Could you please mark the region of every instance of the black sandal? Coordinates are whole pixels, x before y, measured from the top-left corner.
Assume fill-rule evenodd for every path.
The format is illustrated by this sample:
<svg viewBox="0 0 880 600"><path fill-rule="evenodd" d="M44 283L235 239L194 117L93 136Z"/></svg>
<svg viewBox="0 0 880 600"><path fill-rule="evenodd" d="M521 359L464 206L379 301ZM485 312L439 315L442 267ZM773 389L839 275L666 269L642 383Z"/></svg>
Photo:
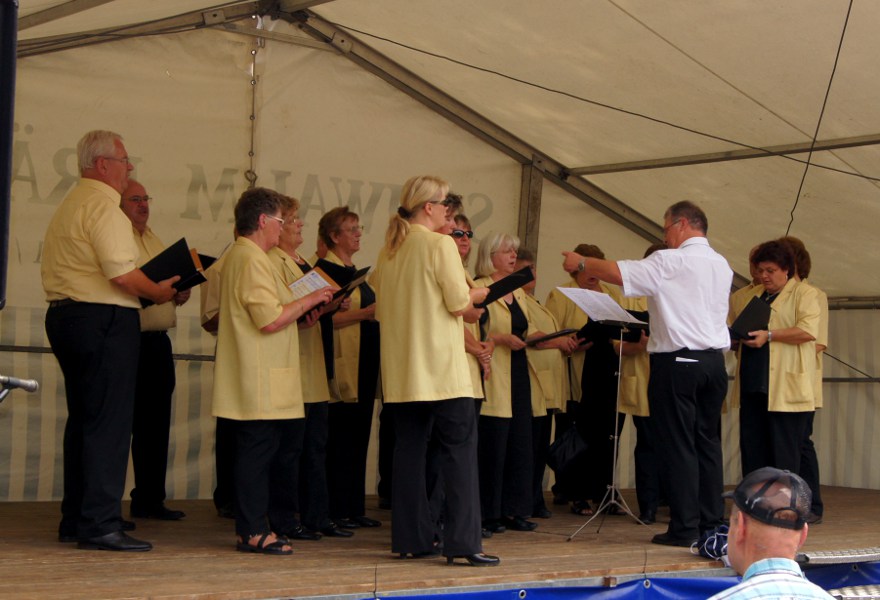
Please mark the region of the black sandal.
<svg viewBox="0 0 880 600"><path fill-rule="evenodd" d="M293 554L293 549L284 549L289 545L289 541L285 538L276 536L276 541L266 544L266 539L271 535L275 535L271 532L250 536L246 542L240 537L236 545L238 551L262 554L275 555L289 555ZM258 536L260 536L257 545L252 545L248 542Z"/></svg>
<svg viewBox="0 0 880 600"><path fill-rule="evenodd" d="M582 516L593 516L594 514L593 508L588 500L580 500L572 502L571 508L571 512L577 515Z"/></svg>

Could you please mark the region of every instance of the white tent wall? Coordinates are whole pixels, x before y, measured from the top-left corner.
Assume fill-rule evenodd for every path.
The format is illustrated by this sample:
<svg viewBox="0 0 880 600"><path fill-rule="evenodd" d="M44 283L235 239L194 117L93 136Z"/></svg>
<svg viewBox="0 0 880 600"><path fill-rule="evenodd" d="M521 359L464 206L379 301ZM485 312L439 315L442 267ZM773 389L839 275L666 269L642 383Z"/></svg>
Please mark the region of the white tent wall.
<svg viewBox="0 0 880 600"><path fill-rule="evenodd" d="M0 313L0 345L48 348L43 331L44 302L39 275L40 242L53 209L76 180L75 142L89 128L119 130L137 167L135 174L153 196L151 225L167 244L183 236L203 253L218 254L231 238L233 202L248 184L243 174L253 167L259 184L299 197L306 222L304 254L314 247L318 216L327 209L346 203L359 213L366 232L357 264L373 264L401 183L412 174L430 172L446 177L463 197L479 239L491 230L517 232L520 165L337 54L269 40L261 48L253 38L209 30L126 40L23 59L18 62L8 307ZM712 98L689 116L701 128L713 123L755 144L790 142L786 126L727 97L731 89L702 81L704 74L636 27L624 45L614 23L626 13L603 3L583 3L592 11L585 20L578 3L565 3L572 18L552 18L559 30L552 38L538 31L557 10L528 15L529 29L519 27L524 14L511 10L487 30L478 13L465 20L462 10L477 10L482 4L460 2L453 31L445 28L431 11L449 12L439 5L421 2L397 9L397 0L382 2L383 9L340 0L317 10L345 22L404 39L411 35L380 30L370 18L418 19L419 26L404 26L441 51L466 48L490 62L504 56L502 38L513 30L520 34L515 61L529 78L567 81L589 96L594 90L615 95L606 99L649 111L660 105L671 114L686 104L695 81ZM462 100L483 105L479 111L542 148L556 148L559 157L575 165L717 150L719 146L640 121L497 81L381 43L375 45ZM753 243L783 234L800 167L778 158L589 178L658 224L665 206L686 196L705 206L709 214L711 240L738 272L746 272L745 255ZM61 439L65 417L63 380L51 353L2 352L0 371L41 380L39 396L13 393L0 408L0 500L58 499L61 491ZM832 293L875 294L880 285L876 264L877 186L862 179L813 170L808 178L808 193L792 231L814 249L814 282ZM197 295L181 309L173 340L175 352L192 356L178 361L168 492L174 498L209 498L213 484L213 422L210 411L213 363L197 358L212 354L214 340L199 329ZM826 484L880 488L875 429L879 424L876 383L825 384L826 408L817 414L815 439ZM610 258L640 258L648 242L545 180L540 223L538 298L567 278L559 266L560 252L582 242L597 243ZM822 43L821 59L827 62L829 33L820 24L840 21L841 2L810 3L816 29L811 35L780 32L767 17L771 37L808 40L798 51L781 43L763 52L753 42L768 38L756 31L738 47L753 57L721 62L714 68L742 63L768 71L759 89L778 95L774 80L786 74L782 55L804 53ZM880 321L875 311L832 311L830 352L870 374L879 372L875 348ZM747 11L734 12L695 31L688 15L687 38L701 47L731 42ZM867 171L876 163L877 147L822 154L830 164ZM739 478L738 423L733 414L724 418L726 480ZM642 81L660 69L679 77L680 93L660 98L660 88L643 95ZM687 12L628 2L618 4L673 28L676 17L704 5L691 3ZM622 442L622 484L632 487L632 430L628 423ZM833 135L855 135L875 125L858 114L832 130ZM654 61L655 66L618 76L604 62L635 64L638 56ZM826 359L826 374L852 378L854 372ZM564 58L588 56L592 62L567 71ZM797 91L783 113L805 106L803 89ZM538 45L545 45L553 61L535 60ZM597 48L605 42L618 50L604 57ZM284 23L266 24L280 32L293 33ZM790 82L813 81L800 70ZM252 163L252 100L256 101ZM583 22L590 22L593 34L581 36ZM790 119L806 130L808 123L796 114ZM747 137L733 121L749 122ZM868 92L851 81L857 99ZM538 10L538 4L518 3L519 9ZM865 70L848 69L850 79Z"/></svg>
<svg viewBox="0 0 880 600"><path fill-rule="evenodd" d="M151 226L167 244L183 236L203 253L219 254L231 238L233 201L248 186L244 174L250 165L253 39L214 31L200 31L184 35L141 38L20 60L16 118L9 298L8 307L0 313L0 342L7 346L49 348L43 330L44 301L39 272L40 241L57 204L76 181L75 141L88 129L105 127L122 133L136 169L133 175L153 194ZM360 265L372 265L383 242L386 225L405 179L414 173L437 173L449 179L460 194L476 228L516 231L520 166L338 55L270 41L256 52L256 128L254 166L259 183L299 197L307 224L305 254L315 247L318 217L325 211L345 203L359 213L366 229L361 252L355 258ZM57 499L61 491L61 440L65 416L63 381L52 354L3 352L0 370L41 380L39 397L11 396L0 408L0 454L9 467L0 473L0 500ZM213 478L213 419L209 416L213 364L207 360L178 360L168 490L171 497L210 497ZM214 342L198 325L198 292L178 313L178 327L171 332L176 354L212 355Z"/></svg>

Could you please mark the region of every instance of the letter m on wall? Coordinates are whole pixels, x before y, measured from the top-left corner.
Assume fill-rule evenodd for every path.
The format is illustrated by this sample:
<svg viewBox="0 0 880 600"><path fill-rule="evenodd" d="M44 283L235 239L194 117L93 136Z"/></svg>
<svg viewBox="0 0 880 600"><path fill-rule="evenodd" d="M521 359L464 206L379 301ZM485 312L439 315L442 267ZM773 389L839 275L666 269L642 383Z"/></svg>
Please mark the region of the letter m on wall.
<svg viewBox="0 0 880 600"><path fill-rule="evenodd" d="M230 212L234 205L237 198L234 187L234 178L239 173L239 169L224 168L212 193L209 189L207 177L203 165L190 164L186 166L191 170L191 178L186 197L186 207L179 217L190 219L201 220L200 201L203 196L207 201L213 222L217 222L224 203L229 202Z"/></svg>

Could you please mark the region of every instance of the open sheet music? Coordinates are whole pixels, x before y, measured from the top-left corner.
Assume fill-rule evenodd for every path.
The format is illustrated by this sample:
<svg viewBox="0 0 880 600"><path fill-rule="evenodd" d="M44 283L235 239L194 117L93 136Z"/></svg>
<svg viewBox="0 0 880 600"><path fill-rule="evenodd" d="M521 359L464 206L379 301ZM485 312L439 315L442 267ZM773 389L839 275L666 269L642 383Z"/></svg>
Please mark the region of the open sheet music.
<svg viewBox="0 0 880 600"><path fill-rule="evenodd" d="M623 325L644 326L649 324L634 317L624 309L607 294L579 288L563 287L556 288L570 299L594 321Z"/></svg>

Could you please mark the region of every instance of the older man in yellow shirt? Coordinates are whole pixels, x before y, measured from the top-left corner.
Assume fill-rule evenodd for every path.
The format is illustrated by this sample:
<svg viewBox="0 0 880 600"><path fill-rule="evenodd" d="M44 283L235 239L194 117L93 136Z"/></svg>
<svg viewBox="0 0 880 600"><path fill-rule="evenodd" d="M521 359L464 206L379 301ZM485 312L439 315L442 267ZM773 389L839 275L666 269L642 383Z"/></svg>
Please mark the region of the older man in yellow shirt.
<svg viewBox="0 0 880 600"><path fill-rule="evenodd" d="M119 209L120 194L126 189L132 166L120 135L107 131L91 131L79 141L76 152L82 178L60 204L46 231L41 264L42 281L49 307L46 314L46 334L64 375L68 415L64 437L64 493L58 539L63 542L78 541L79 548L124 551L147 551L152 544L127 536L121 512L132 422L139 343L138 296L162 304L176 295L172 285L177 277L157 283L150 281L137 266L138 253L130 223Z"/></svg>
<svg viewBox="0 0 880 600"><path fill-rule="evenodd" d="M159 305L151 305L139 311L141 333L132 437L132 459L136 486L131 492L132 502L130 510L132 517L178 520L186 516L183 511L170 509L163 504L166 497L165 482L170 431L172 394L176 384L171 342L167 332L176 326L175 306L183 305L190 297L190 289L175 294L173 301ZM120 208L131 222L135 240L140 253L137 264L142 265L165 250L165 245L148 225L151 198L142 184L131 179L121 198Z"/></svg>

